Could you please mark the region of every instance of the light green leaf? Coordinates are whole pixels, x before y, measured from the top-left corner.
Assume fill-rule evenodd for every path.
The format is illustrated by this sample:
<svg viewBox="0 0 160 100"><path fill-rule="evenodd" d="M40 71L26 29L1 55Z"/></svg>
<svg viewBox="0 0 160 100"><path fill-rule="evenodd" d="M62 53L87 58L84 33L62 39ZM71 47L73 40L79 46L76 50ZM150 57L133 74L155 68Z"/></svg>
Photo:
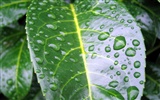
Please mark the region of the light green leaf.
<svg viewBox="0 0 160 100"><path fill-rule="evenodd" d="M31 0L0 0L0 27L2 27L8 25L8 24L13 22L13 21L17 20L25 14L27 10L28 4L29 4Z"/></svg>
<svg viewBox="0 0 160 100"><path fill-rule="evenodd" d="M75 2L71 4L63 2L64 0L57 1L49 0L44 1L42 0L35 0L31 5L27 14L27 25L26 27L30 52L32 61L34 65L34 68L41 86L43 93L46 97L47 100L59 100L63 99L68 100L107 100L104 98L114 98L114 100L124 100L140 99L142 95L143 91L144 74L145 60L145 49L141 32L134 19L127 11L125 7L122 3L111 0L104 1L100 0L93 0L92 2L86 1L75 0Z"/></svg>
<svg viewBox="0 0 160 100"><path fill-rule="evenodd" d="M32 77L32 65L30 59L29 52L27 46L26 40L25 39L24 32L17 31L9 28L3 28L1 35L2 37L0 43L0 47L2 47L0 52L1 56L0 63L1 64L0 69L0 74L1 72L0 79L0 90L4 95L10 99L18 100L22 100L22 99L28 92L30 88ZM8 31L9 29L9 33Z"/></svg>
<svg viewBox="0 0 160 100"><path fill-rule="evenodd" d="M147 97L151 100L159 100L160 98L160 65L158 64L151 63L147 63L146 76L146 80L147 78L145 85L144 93L146 96Z"/></svg>

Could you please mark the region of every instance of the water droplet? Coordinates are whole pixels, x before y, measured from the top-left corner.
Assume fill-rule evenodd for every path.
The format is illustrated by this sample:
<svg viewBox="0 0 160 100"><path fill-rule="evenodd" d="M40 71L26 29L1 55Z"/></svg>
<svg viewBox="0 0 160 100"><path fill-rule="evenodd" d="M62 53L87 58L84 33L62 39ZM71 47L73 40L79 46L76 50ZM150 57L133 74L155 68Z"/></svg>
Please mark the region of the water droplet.
<svg viewBox="0 0 160 100"><path fill-rule="evenodd" d="M133 45L135 46L139 46L140 44L140 42L136 39L135 38L132 42Z"/></svg>
<svg viewBox="0 0 160 100"><path fill-rule="evenodd" d="M70 58L70 61L75 62L76 62L76 59L72 58Z"/></svg>
<svg viewBox="0 0 160 100"><path fill-rule="evenodd" d="M75 78L75 81L77 82L81 81L77 78Z"/></svg>
<svg viewBox="0 0 160 100"><path fill-rule="evenodd" d="M114 45L113 46L114 50L119 50L125 47L126 46L126 42L125 37L121 36L117 36L114 41Z"/></svg>
<svg viewBox="0 0 160 100"><path fill-rule="evenodd" d="M125 82L128 82L129 81L129 77L127 76L125 76L124 79Z"/></svg>
<svg viewBox="0 0 160 100"><path fill-rule="evenodd" d="M36 69L36 73L40 73L42 71L40 69Z"/></svg>
<svg viewBox="0 0 160 100"><path fill-rule="evenodd" d="M108 52L112 51L111 50L111 49L108 45L106 48L105 46L105 51Z"/></svg>
<svg viewBox="0 0 160 100"><path fill-rule="evenodd" d="M92 46L89 46L88 51L93 51L94 49L94 45L90 45Z"/></svg>
<svg viewBox="0 0 160 100"><path fill-rule="evenodd" d="M56 37L56 39L60 41L64 41L64 38L60 37Z"/></svg>
<svg viewBox="0 0 160 100"><path fill-rule="evenodd" d="M122 74L120 73L122 72L118 71L116 73L118 76Z"/></svg>
<svg viewBox="0 0 160 100"><path fill-rule="evenodd" d="M84 24L87 26L89 26L89 21L88 21Z"/></svg>
<svg viewBox="0 0 160 100"><path fill-rule="evenodd" d="M134 75L135 78L138 78L142 75L138 72L135 72Z"/></svg>
<svg viewBox="0 0 160 100"><path fill-rule="evenodd" d="M109 84L110 87L116 88L118 86L119 82L117 81L111 81Z"/></svg>
<svg viewBox="0 0 160 100"><path fill-rule="evenodd" d="M109 31L112 32L113 32L113 28L110 28Z"/></svg>
<svg viewBox="0 0 160 100"><path fill-rule="evenodd" d="M53 14L48 14L48 17L51 18L55 19L57 17Z"/></svg>
<svg viewBox="0 0 160 100"><path fill-rule="evenodd" d="M30 21L29 20L29 24L34 24L34 22Z"/></svg>
<svg viewBox="0 0 160 100"><path fill-rule="evenodd" d="M117 51L114 55L115 58L118 58L119 57L119 53Z"/></svg>
<svg viewBox="0 0 160 100"><path fill-rule="evenodd" d="M57 29L57 25L53 24L47 24L46 27L51 29L56 30Z"/></svg>
<svg viewBox="0 0 160 100"><path fill-rule="evenodd" d="M91 57L93 59L95 59L97 56L96 52L95 54L94 52Z"/></svg>
<svg viewBox="0 0 160 100"><path fill-rule="evenodd" d="M139 68L141 65L140 61L135 61L134 63L134 67L137 68Z"/></svg>
<svg viewBox="0 0 160 100"><path fill-rule="evenodd" d="M62 18L64 18L64 16L62 15L59 16Z"/></svg>
<svg viewBox="0 0 160 100"><path fill-rule="evenodd" d="M40 74L39 77L41 79L42 79L46 76L44 74Z"/></svg>
<svg viewBox="0 0 160 100"><path fill-rule="evenodd" d="M118 63L117 59L114 63L114 65L118 65L119 61Z"/></svg>
<svg viewBox="0 0 160 100"><path fill-rule="evenodd" d="M144 81L142 80L138 83L143 84L144 84Z"/></svg>
<svg viewBox="0 0 160 100"><path fill-rule="evenodd" d="M8 85L12 85L13 84L13 80L12 79L8 79L7 82Z"/></svg>
<svg viewBox="0 0 160 100"><path fill-rule="evenodd" d="M100 26L100 29L103 29L104 28L104 24Z"/></svg>
<svg viewBox="0 0 160 100"><path fill-rule="evenodd" d="M39 64L43 63L43 60L40 58L36 57L35 59L37 63L41 63Z"/></svg>
<svg viewBox="0 0 160 100"><path fill-rule="evenodd" d="M58 88L56 84L55 83L51 83L49 86L52 91L56 91Z"/></svg>
<svg viewBox="0 0 160 100"><path fill-rule="evenodd" d="M98 37L99 40L103 41L107 39L109 37L109 33L107 32L103 33L101 33Z"/></svg>
<svg viewBox="0 0 160 100"><path fill-rule="evenodd" d="M95 8L94 9L95 13L102 13L102 8L97 7Z"/></svg>
<svg viewBox="0 0 160 100"><path fill-rule="evenodd" d="M132 23L133 21L129 19L130 20L127 20L128 23Z"/></svg>
<svg viewBox="0 0 160 100"><path fill-rule="evenodd" d="M130 86L127 90L128 100L136 100L137 96L138 98L139 93L139 89L135 86Z"/></svg>
<svg viewBox="0 0 160 100"><path fill-rule="evenodd" d="M44 41L40 40L37 40L37 43L43 45L44 45Z"/></svg>
<svg viewBox="0 0 160 100"><path fill-rule="evenodd" d="M112 10L116 9L118 7L115 5L111 5L110 8Z"/></svg>
<svg viewBox="0 0 160 100"><path fill-rule="evenodd" d="M122 71L123 70L127 69L127 65L123 64L121 66Z"/></svg>
<svg viewBox="0 0 160 100"><path fill-rule="evenodd" d="M109 0L105 0L105 3L109 3L111 1Z"/></svg>
<svg viewBox="0 0 160 100"><path fill-rule="evenodd" d="M112 66L111 64L110 69L113 70L114 68L113 64Z"/></svg>
<svg viewBox="0 0 160 100"><path fill-rule="evenodd" d="M136 55L136 52L133 48L129 47L131 48L127 48L127 50L125 52L126 56L132 57Z"/></svg>
<svg viewBox="0 0 160 100"><path fill-rule="evenodd" d="M52 48L57 51L60 50L60 46L55 44L49 44L48 46Z"/></svg>
<svg viewBox="0 0 160 100"><path fill-rule="evenodd" d="M122 19L120 21L121 23L125 23L123 22L126 20Z"/></svg>

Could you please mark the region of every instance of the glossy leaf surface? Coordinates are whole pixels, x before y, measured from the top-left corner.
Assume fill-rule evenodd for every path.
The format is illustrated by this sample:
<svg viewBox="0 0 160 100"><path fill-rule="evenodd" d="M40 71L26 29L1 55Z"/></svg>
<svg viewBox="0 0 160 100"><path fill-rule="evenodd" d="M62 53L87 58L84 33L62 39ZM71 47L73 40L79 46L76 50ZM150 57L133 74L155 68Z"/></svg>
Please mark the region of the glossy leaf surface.
<svg viewBox="0 0 160 100"><path fill-rule="evenodd" d="M32 77L32 65L30 60L29 51L27 47L27 45L24 34L26 33L9 28L3 28L1 35L0 47L2 47L0 52L1 56L0 63L1 64L0 69L0 74L1 72L0 79L0 91L8 98L14 100L22 100L22 99L28 92L30 88Z"/></svg>
<svg viewBox="0 0 160 100"><path fill-rule="evenodd" d="M27 29L29 47L32 61L34 65L34 68L41 86L43 93L48 100L59 100L61 99L70 100L131 100L140 99L142 94L143 90L145 59L145 50L142 35L139 28L136 24L135 20L127 11L124 5L119 2L112 0L93 0L93 2L76 0L74 3L70 4L67 3L62 0L58 1L50 0L42 1L44 0L35 0L31 5L28 12L27 17L27 22L26 31ZM41 12L37 11L41 9Z"/></svg>
<svg viewBox="0 0 160 100"><path fill-rule="evenodd" d="M25 14L27 10L28 5L31 0L0 0L0 27L2 27L9 24L10 23L11 23L16 20L17 20Z"/></svg>

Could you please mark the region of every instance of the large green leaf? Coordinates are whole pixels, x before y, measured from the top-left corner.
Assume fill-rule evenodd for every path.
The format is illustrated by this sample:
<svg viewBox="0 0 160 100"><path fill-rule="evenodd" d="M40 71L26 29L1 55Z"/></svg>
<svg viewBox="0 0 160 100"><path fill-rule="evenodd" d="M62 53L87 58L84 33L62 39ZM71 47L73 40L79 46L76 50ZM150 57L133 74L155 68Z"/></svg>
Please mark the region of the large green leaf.
<svg viewBox="0 0 160 100"><path fill-rule="evenodd" d="M1 72L0 79L0 90L4 95L10 99L17 100L21 100L28 92L30 88L32 77L32 65L30 60L29 51L27 47L26 38L24 35L24 30L23 32L14 30L9 28L3 28L1 35L2 37L0 43L1 50L0 52L1 56L0 63L1 64L0 69L0 74ZM9 33L8 31L9 29Z"/></svg>
<svg viewBox="0 0 160 100"><path fill-rule="evenodd" d="M146 76L147 79L145 85L144 93L146 96L147 97L151 100L159 100L160 98L160 65L152 63L147 63L147 67Z"/></svg>
<svg viewBox="0 0 160 100"><path fill-rule="evenodd" d="M64 2L64 0L55 1L53 0L35 0L29 8L27 15L27 25L26 27L30 52L32 61L34 65L34 68L41 86L44 95L46 96L47 100L59 100L63 99L68 100L124 100L131 100L140 99L142 94L143 90L145 59L145 50L142 35L139 28L136 23L134 19L127 11L125 7L122 3L111 0L94 0L91 2L87 0L85 1L75 0L75 2L71 4Z"/></svg>
<svg viewBox="0 0 160 100"><path fill-rule="evenodd" d="M25 14L27 10L28 5L31 0L0 0L0 27L2 27L8 24L13 22L13 21L17 20Z"/></svg>

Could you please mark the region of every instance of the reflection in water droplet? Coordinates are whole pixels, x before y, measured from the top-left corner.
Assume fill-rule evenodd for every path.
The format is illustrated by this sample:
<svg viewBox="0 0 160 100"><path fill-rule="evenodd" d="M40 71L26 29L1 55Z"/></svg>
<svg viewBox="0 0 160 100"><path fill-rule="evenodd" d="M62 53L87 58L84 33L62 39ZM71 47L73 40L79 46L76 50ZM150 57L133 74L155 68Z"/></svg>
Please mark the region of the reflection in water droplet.
<svg viewBox="0 0 160 100"><path fill-rule="evenodd" d="M94 45L90 45L92 46L89 46L88 51L93 51L94 49Z"/></svg>
<svg viewBox="0 0 160 100"><path fill-rule="evenodd" d="M60 50L60 46L55 44L49 44L48 46L52 48L57 51Z"/></svg>
<svg viewBox="0 0 160 100"><path fill-rule="evenodd" d="M134 63L134 67L137 68L139 68L141 65L140 61L135 61Z"/></svg>
<svg viewBox="0 0 160 100"><path fill-rule="evenodd" d="M118 76L122 74L120 73L122 72L118 71L116 73Z"/></svg>
<svg viewBox="0 0 160 100"><path fill-rule="evenodd" d="M113 70L114 68L113 64L112 66L111 64L110 69Z"/></svg>
<svg viewBox="0 0 160 100"><path fill-rule="evenodd" d="M122 63L121 69L123 70L127 69L127 65L123 64Z"/></svg>
<svg viewBox="0 0 160 100"><path fill-rule="evenodd" d="M47 24L46 27L51 29L56 30L57 29L57 25L53 24Z"/></svg>
<svg viewBox="0 0 160 100"><path fill-rule="evenodd" d="M46 76L44 74L40 74L39 77L41 79L42 79Z"/></svg>
<svg viewBox="0 0 160 100"><path fill-rule="evenodd" d="M134 75L135 78L138 78L142 75L138 72L135 72Z"/></svg>
<svg viewBox="0 0 160 100"><path fill-rule="evenodd" d="M139 41L135 39L135 40L132 41L132 44L135 46L139 46L140 44L140 42Z"/></svg>
<svg viewBox="0 0 160 100"><path fill-rule="evenodd" d="M99 40L102 41L106 40L109 36L109 33L107 32L103 33L101 33L98 37Z"/></svg>
<svg viewBox="0 0 160 100"><path fill-rule="evenodd" d="M113 32L113 28L111 28L110 27L109 32Z"/></svg>
<svg viewBox="0 0 160 100"><path fill-rule="evenodd" d="M121 36L117 36L114 41L114 45L113 46L114 50L119 50L125 47L126 46L126 42L125 37Z"/></svg>
<svg viewBox="0 0 160 100"><path fill-rule="evenodd" d="M130 20L127 20L128 23L132 23L133 21L129 19Z"/></svg>
<svg viewBox="0 0 160 100"><path fill-rule="evenodd" d="M13 84L13 80L12 79L8 79L7 82L8 85L12 85Z"/></svg>
<svg viewBox="0 0 160 100"><path fill-rule="evenodd" d="M103 29L104 28L104 24L100 26L100 29Z"/></svg>
<svg viewBox="0 0 160 100"><path fill-rule="evenodd" d="M129 81L129 77L127 76L124 77L124 82L128 82Z"/></svg>
<svg viewBox="0 0 160 100"><path fill-rule="evenodd" d="M116 88L118 86L119 82L117 81L111 81L109 84L110 87Z"/></svg>
<svg viewBox="0 0 160 100"><path fill-rule="evenodd" d="M138 98L139 93L139 89L135 86L130 86L127 90L128 99L126 100L136 100L137 96Z"/></svg>
<svg viewBox="0 0 160 100"><path fill-rule="evenodd" d="M111 50L111 49L108 45L106 48L105 46L105 51L108 52L112 51Z"/></svg>
<svg viewBox="0 0 160 100"><path fill-rule="evenodd" d="M125 52L126 56L132 57L136 55L136 52L133 48L129 47L131 48L127 48L127 50Z"/></svg>
<svg viewBox="0 0 160 100"><path fill-rule="evenodd" d="M55 83L51 83L49 86L52 91L56 91L58 87L57 86Z"/></svg>
<svg viewBox="0 0 160 100"><path fill-rule="evenodd" d="M119 57L119 53L117 51L114 55L115 58L118 58Z"/></svg>
<svg viewBox="0 0 160 100"><path fill-rule="evenodd" d="M126 20L122 19L120 21L121 23L125 23L123 22Z"/></svg>
<svg viewBox="0 0 160 100"><path fill-rule="evenodd" d="M114 63L114 65L118 65L119 61L118 63L117 59Z"/></svg>

